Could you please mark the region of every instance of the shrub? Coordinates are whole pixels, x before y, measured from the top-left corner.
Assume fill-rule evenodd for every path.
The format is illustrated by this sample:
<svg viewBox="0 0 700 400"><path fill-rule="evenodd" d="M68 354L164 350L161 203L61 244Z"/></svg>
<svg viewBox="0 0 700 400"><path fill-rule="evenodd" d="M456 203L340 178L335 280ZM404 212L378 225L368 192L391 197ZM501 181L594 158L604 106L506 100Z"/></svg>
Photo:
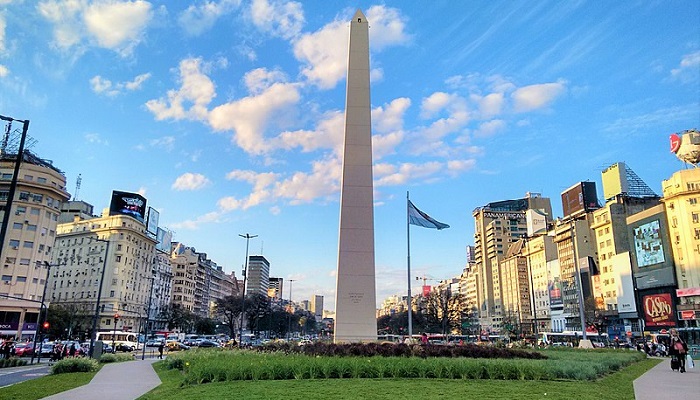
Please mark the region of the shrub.
<svg viewBox="0 0 700 400"><path fill-rule="evenodd" d="M130 354L117 354L108 353L101 355L101 356L99 360L100 363L108 363L119 362L130 361L134 360L134 356Z"/></svg>
<svg viewBox="0 0 700 400"><path fill-rule="evenodd" d="M51 368L51 374L56 374L80 372L93 372L99 370L99 365L97 361L89 358L81 357L76 357L72 358L67 358L59 361L54 364Z"/></svg>
<svg viewBox="0 0 700 400"><path fill-rule="evenodd" d="M27 361L21 359L17 357L12 357L8 359L0 359L0 368L13 367L18 366L22 366L27 365Z"/></svg>

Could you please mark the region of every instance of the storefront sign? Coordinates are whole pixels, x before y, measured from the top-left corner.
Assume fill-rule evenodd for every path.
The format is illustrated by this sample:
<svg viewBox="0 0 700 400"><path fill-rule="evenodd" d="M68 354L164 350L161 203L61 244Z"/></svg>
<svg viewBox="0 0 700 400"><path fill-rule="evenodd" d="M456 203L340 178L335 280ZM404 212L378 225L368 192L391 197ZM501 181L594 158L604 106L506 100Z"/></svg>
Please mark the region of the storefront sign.
<svg viewBox="0 0 700 400"><path fill-rule="evenodd" d="M661 294L649 295L643 297L643 310L644 308L646 326L675 326L675 322L673 316L672 301L670 293L663 293Z"/></svg>

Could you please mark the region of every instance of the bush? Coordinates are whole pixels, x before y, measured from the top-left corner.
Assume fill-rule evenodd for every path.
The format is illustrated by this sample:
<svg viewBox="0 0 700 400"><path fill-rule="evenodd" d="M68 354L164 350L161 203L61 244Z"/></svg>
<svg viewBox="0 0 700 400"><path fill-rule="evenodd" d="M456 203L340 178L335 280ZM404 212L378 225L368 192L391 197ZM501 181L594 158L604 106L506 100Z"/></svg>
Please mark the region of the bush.
<svg viewBox="0 0 700 400"><path fill-rule="evenodd" d="M12 357L8 359L0 359L0 368L12 367L21 366L27 365L27 361L16 357Z"/></svg>
<svg viewBox="0 0 700 400"><path fill-rule="evenodd" d="M80 372L93 372L99 370L99 365L97 361L89 358L81 357L76 357L74 358L67 358L59 361L54 364L51 368L51 374L57 375L56 374Z"/></svg>
<svg viewBox="0 0 700 400"><path fill-rule="evenodd" d="M130 361L134 360L134 356L131 354L120 354L106 353L101 356L99 360L100 363L106 363L119 362Z"/></svg>

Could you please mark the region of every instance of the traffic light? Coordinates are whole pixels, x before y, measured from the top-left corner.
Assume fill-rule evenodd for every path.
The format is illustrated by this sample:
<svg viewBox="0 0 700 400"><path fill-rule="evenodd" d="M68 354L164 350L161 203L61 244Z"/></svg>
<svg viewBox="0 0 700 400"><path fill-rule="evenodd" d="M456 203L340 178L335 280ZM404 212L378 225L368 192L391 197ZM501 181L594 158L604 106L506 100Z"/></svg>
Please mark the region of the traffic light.
<svg viewBox="0 0 700 400"><path fill-rule="evenodd" d="M117 323L120 317L119 314L115 314L114 316L115 324Z"/></svg>
<svg viewBox="0 0 700 400"><path fill-rule="evenodd" d="M48 330L50 326L50 325L48 321L45 321L43 324L43 326L44 330Z"/></svg>

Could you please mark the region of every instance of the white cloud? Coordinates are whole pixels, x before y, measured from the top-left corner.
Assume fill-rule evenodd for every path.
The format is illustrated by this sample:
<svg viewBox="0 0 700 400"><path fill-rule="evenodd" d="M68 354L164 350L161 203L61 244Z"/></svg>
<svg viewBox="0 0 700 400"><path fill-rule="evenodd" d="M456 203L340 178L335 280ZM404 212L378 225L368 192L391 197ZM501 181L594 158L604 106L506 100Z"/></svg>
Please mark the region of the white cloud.
<svg viewBox="0 0 700 400"><path fill-rule="evenodd" d="M6 77L9 73L9 69L5 66L1 64L0 65L0 78Z"/></svg>
<svg viewBox="0 0 700 400"><path fill-rule="evenodd" d="M390 8L383 6L373 6L368 9L366 16L370 26L370 45L372 51L380 51L387 47L394 45L399 45L407 43L412 38L405 31L407 21L405 17L401 15L399 10L395 8Z"/></svg>
<svg viewBox="0 0 700 400"><path fill-rule="evenodd" d="M547 107L558 97L566 91L566 81L559 81L554 83L537 84L523 87L516 90L511 94L514 104L514 110L517 112L524 112L531 111Z"/></svg>
<svg viewBox="0 0 700 400"><path fill-rule="evenodd" d="M222 213L218 212L210 212L199 217L193 220L188 220L176 223L169 224L169 228L176 229L194 230L198 229L200 225L210 223L220 222Z"/></svg>
<svg viewBox="0 0 700 400"><path fill-rule="evenodd" d="M143 83L150 78L151 74L147 73L136 76L134 80L121 83L113 83L109 80L98 75L90 79L90 84L94 93L106 95L112 97L120 94L125 90L133 91L140 89Z"/></svg>
<svg viewBox="0 0 700 400"><path fill-rule="evenodd" d="M151 140L149 144L153 147L157 147L165 149L167 151L171 151L174 149L175 139L173 136L165 136L163 137Z"/></svg>
<svg viewBox="0 0 700 400"><path fill-rule="evenodd" d="M679 67L671 70L671 78L680 80L683 82L689 82L700 79L700 75L698 72L700 69L700 51L698 51L693 53L684 55L680 63Z"/></svg>
<svg viewBox="0 0 700 400"><path fill-rule="evenodd" d="M389 132L402 129L403 127L405 113L411 104L411 99L404 97L393 100L388 104L374 108L371 115L373 131L380 132Z"/></svg>
<svg viewBox="0 0 700 400"><path fill-rule="evenodd" d="M253 0L250 11L253 22L256 27L262 31L281 38L289 40L299 35L305 21L302 6L300 3L292 1L288 2L261 0Z"/></svg>
<svg viewBox="0 0 700 400"><path fill-rule="evenodd" d="M109 145L109 142L105 139L104 139L97 133L89 133L84 135L85 141L89 143L92 143L102 145Z"/></svg>
<svg viewBox="0 0 700 400"><path fill-rule="evenodd" d="M479 105L479 110L481 118L487 118L492 117L501 113L504 103L504 93L492 93L479 99L478 103Z"/></svg>
<svg viewBox="0 0 700 400"><path fill-rule="evenodd" d="M253 96L246 97L215 107L209 114L209 123L213 129L221 131L226 130L234 130L234 142L245 151L251 154L261 155L271 150L272 146L264 139L264 132L267 126L284 110L295 104L299 101L300 95L296 84L274 83L263 91Z"/></svg>
<svg viewBox="0 0 700 400"><path fill-rule="evenodd" d="M335 21L326 25L317 32L304 34L294 43L294 55L298 60L307 64L301 72L309 81L323 89L333 88L340 80L345 78L347 67L348 37L349 33L348 23L344 21Z"/></svg>
<svg viewBox="0 0 700 400"><path fill-rule="evenodd" d="M123 56L128 56L141 41L147 26L152 17L151 3L141 0L121 2L110 0L91 2L80 0L47 0L39 3L37 7L40 14L53 25L53 44L60 49L66 50L76 46L84 47L92 45L112 50Z"/></svg>
<svg viewBox="0 0 700 400"><path fill-rule="evenodd" d="M323 89L333 88L341 80L345 78L347 67L347 62L349 26L349 16L343 15L344 20L336 20L326 25L316 32L301 35L294 42L294 55L300 61L307 64L302 70L302 74L313 84ZM405 21L397 9L388 8L383 6L373 6L368 11L366 15L371 27L370 32L370 51L378 52L389 46L404 44L411 38L405 32ZM371 74L374 80L381 79L383 74L379 68L373 68Z"/></svg>
<svg viewBox="0 0 700 400"><path fill-rule="evenodd" d="M240 4L240 0L222 0L218 1L206 1L198 5L191 5L178 16L178 23L183 30L190 36L197 36L212 28L218 19L237 8Z"/></svg>
<svg viewBox="0 0 700 400"><path fill-rule="evenodd" d="M299 147L305 152L310 152L319 149L333 149L338 156L342 150L344 129L344 113L339 111L330 111L321 116L317 124L315 130L308 130L286 131L281 133L274 141L274 146L288 150Z"/></svg>
<svg viewBox="0 0 700 400"><path fill-rule="evenodd" d="M505 121L498 119L494 119L496 120L487 121L480 124L478 128L473 134L477 137L488 137L492 136L498 132L504 130L507 125Z"/></svg>
<svg viewBox="0 0 700 400"><path fill-rule="evenodd" d="M194 173L185 173L177 178L171 187L172 189L180 191L192 191L201 189L211 184L211 181L202 174Z"/></svg>
<svg viewBox="0 0 700 400"><path fill-rule="evenodd" d="M244 82L250 93L255 94L259 94L269 87L273 84L279 82L286 82L286 76L282 71L276 70L271 71L264 68L259 68L248 72L244 77Z"/></svg>
<svg viewBox="0 0 700 400"><path fill-rule="evenodd" d="M166 99L149 100L146 104L147 109L153 113L157 120L173 119L178 120L183 119L202 120L206 120L208 116L208 112L207 107L212 100L216 96L214 83L201 71L202 67L202 62L201 58L191 58L180 61L179 70L179 80L182 86L177 90L168 90Z"/></svg>
<svg viewBox="0 0 700 400"><path fill-rule="evenodd" d="M420 180L428 178L433 176L442 170L445 166L442 162L431 161L421 164L407 163L403 163L397 166L395 165L378 163L374 165L373 170L375 178L375 187L403 185L410 181L414 182Z"/></svg>
<svg viewBox="0 0 700 400"><path fill-rule="evenodd" d="M467 160L451 160L447 162L447 168L450 172L455 173L460 173L474 168L476 164L476 160L472 159Z"/></svg>

